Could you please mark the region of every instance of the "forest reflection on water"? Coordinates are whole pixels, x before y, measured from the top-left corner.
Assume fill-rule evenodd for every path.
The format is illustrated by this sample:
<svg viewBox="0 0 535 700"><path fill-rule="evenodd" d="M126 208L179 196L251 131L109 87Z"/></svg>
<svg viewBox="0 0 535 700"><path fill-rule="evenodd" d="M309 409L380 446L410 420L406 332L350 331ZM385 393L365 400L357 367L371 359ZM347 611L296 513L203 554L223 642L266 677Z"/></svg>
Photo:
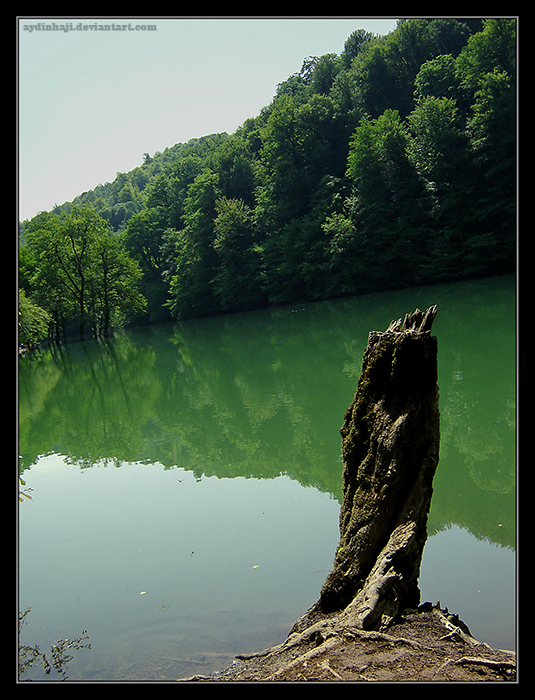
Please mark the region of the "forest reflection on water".
<svg viewBox="0 0 535 700"><path fill-rule="evenodd" d="M108 344L75 344L55 354L44 353L38 358L23 358L20 367L19 445L25 469L44 453L60 452L84 469L101 461L116 463L146 461L170 467L180 465L200 476L272 478L284 472L305 486L312 485L341 499L340 428L345 410L353 397L369 330L385 327L389 319L429 298L438 300L440 310L433 329L439 339L439 379L441 403L441 459L436 478L431 525L436 531L453 522L466 527L476 535L514 547L515 489L515 343L514 280L508 277L452 285L445 285L290 308L198 320L119 333ZM500 530L491 525L499 512Z"/></svg>
<svg viewBox="0 0 535 700"><path fill-rule="evenodd" d="M178 469L198 480L254 480L264 483L282 476L341 502L340 426L357 384L368 331L385 329L391 319L436 302L439 309L433 329L439 340L439 376L441 419L441 452L429 521L429 534L440 533L451 539L460 528L482 543L491 543L514 553L516 532L515 280L511 276L441 285L122 331L107 343L75 343L59 351L21 358L19 369L19 449L25 478L31 487L31 471L43 463L44 455L61 455L64 462L84 470L111 465L134 472L132 465L162 465L164 470ZM422 578L427 577L425 548Z"/></svg>

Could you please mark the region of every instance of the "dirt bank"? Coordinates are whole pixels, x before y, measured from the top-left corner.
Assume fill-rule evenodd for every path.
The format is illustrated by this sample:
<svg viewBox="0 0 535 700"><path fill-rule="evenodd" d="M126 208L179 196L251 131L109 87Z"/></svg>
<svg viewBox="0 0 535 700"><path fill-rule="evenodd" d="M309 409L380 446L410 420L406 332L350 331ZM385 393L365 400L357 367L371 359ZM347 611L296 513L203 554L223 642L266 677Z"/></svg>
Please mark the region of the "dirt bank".
<svg viewBox="0 0 535 700"><path fill-rule="evenodd" d="M303 633L291 634L282 644L257 653L240 655L227 668L207 676L197 675L177 680L188 682L317 681L382 682L439 682L516 681L516 654L510 651L495 650L473 638L465 624L447 611L426 603L417 610L406 611L386 632L367 631L337 626L335 618L321 620Z"/></svg>

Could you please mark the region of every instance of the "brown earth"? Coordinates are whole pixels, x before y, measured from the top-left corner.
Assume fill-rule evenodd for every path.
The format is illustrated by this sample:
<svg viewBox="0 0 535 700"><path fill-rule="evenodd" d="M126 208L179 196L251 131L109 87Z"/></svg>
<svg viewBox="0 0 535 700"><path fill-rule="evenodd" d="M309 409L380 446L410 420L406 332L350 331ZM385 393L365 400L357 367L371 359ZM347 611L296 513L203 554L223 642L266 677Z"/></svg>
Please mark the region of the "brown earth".
<svg viewBox="0 0 535 700"><path fill-rule="evenodd" d="M335 618L321 620L304 632L292 634L281 644L257 653L240 655L227 668L207 676L197 675L177 680L193 682L313 681L386 682L439 682L516 681L516 655L513 651L496 650L474 639L465 624L447 611L427 603L416 610L408 610L385 632L367 631L351 628L344 629L336 625Z"/></svg>

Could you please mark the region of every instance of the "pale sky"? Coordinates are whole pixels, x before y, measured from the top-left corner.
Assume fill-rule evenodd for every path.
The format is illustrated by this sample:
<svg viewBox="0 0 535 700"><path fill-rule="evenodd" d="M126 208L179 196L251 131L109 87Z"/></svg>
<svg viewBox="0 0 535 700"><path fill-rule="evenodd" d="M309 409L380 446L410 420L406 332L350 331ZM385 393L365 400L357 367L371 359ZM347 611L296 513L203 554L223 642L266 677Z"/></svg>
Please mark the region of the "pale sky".
<svg viewBox="0 0 535 700"><path fill-rule="evenodd" d="M117 172L126 172L143 163L142 153L153 154L182 141L216 132L233 133L247 118L256 116L273 98L278 84L300 70L304 58L329 53L340 54L349 35L358 28L384 35L395 29L397 19L383 18L179 18L47 18L19 18L18 70L19 220L27 219L98 185L115 179ZM78 25L127 25L124 31L75 30ZM136 30L136 26L156 24L156 31ZM56 29L45 31L41 25L56 25Z"/></svg>

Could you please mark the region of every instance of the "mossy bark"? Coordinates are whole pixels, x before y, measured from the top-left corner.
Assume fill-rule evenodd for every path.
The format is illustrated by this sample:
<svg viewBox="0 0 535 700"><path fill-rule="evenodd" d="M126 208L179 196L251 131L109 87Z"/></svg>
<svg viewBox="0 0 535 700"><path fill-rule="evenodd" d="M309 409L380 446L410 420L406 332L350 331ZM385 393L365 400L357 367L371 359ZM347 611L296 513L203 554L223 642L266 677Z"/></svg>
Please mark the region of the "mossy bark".
<svg viewBox="0 0 535 700"><path fill-rule="evenodd" d="M344 612L343 618L362 629L385 629L403 608L418 606L420 596L418 581L422 553L427 536L427 519L432 493L432 483L439 457L439 416L437 374L438 340L429 332L437 309L433 306L424 314L418 310L391 324L385 332L371 332L364 355L362 372L353 402L347 411L341 432L343 465L343 501L340 513L340 540L335 556L333 569L323 585L318 602L296 625L296 631L321 616Z"/></svg>

